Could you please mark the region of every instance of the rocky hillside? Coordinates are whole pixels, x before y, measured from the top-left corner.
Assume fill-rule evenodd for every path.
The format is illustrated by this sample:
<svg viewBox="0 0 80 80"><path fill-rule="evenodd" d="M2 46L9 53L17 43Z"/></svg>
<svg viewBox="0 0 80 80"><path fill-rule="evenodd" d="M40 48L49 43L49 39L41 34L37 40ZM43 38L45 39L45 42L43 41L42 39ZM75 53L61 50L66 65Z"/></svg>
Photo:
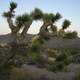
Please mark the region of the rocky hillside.
<svg viewBox="0 0 80 80"><path fill-rule="evenodd" d="M43 46L45 47L54 48L79 48L80 50L80 38L71 39L67 39L63 38L65 39L55 37L51 37L47 42L46 40Z"/></svg>
<svg viewBox="0 0 80 80"><path fill-rule="evenodd" d="M44 42L43 47L56 48L79 48L80 50L80 38L71 39L67 39L63 38L65 39L55 37L51 37L50 39ZM0 35L0 44L7 44L13 42L14 38L12 35L8 34L6 35ZM27 43L31 42L32 37L36 36L35 35L27 34L23 41L22 40L19 36L18 39L18 41L21 43Z"/></svg>

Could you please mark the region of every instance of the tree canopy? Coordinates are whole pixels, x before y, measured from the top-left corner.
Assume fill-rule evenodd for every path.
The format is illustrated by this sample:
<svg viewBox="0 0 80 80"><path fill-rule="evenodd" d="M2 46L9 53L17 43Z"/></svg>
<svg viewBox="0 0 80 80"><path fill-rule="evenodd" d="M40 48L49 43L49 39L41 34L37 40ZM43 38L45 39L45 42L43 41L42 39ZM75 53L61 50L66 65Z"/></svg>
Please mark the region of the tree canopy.
<svg viewBox="0 0 80 80"><path fill-rule="evenodd" d="M9 25L10 30L11 28L11 33L14 34L18 35L16 34L19 33L20 30L23 29L21 33L19 34L23 36L24 36L28 33L27 32L34 20L37 21L35 20L39 20L43 21L43 24L40 29L39 34L41 36L45 37L48 36L46 37L57 35L58 31L57 33L57 26L53 23L58 22L58 19L59 21L62 17L60 13L58 11L56 14L52 13L46 13L39 9L40 8L35 8L34 10L29 13L27 12L21 15L16 16L14 23L13 22L13 18L15 15L15 10L17 7L17 3L13 2L10 3L9 11L3 13L3 15L6 19L7 17L7 21ZM71 23L69 20L66 19L63 21L62 28L63 31L69 27ZM50 29L47 28L50 26ZM51 29L52 33L50 31Z"/></svg>

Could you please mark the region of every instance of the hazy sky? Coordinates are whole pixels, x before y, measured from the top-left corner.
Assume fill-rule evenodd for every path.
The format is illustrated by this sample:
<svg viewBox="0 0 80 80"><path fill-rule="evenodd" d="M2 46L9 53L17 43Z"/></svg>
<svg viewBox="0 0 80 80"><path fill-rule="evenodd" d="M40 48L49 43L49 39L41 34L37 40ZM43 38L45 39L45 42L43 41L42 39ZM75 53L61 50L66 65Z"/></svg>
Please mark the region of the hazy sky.
<svg viewBox="0 0 80 80"><path fill-rule="evenodd" d="M18 6L16 10L16 14L19 15L17 14L21 14L25 12L29 12L35 8L36 8L36 7L41 9L45 12L51 12L55 13L58 12L62 14L63 18L62 18L58 25L60 28L61 24L61 23L65 18L70 20L72 23L72 24L69 29L73 30L77 30L80 35L80 21L79 23L80 19L80 8L79 10L80 6L80 0L0 0L0 34L4 34L10 32L9 27L8 29L8 25L5 18L2 17L2 14L3 12L8 10L9 4L10 1L14 1L17 2ZM30 34L30 32L33 33L37 33L38 32L40 27L38 27L41 22L39 22L36 24L35 25L36 22L34 22L31 27L29 31Z"/></svg>

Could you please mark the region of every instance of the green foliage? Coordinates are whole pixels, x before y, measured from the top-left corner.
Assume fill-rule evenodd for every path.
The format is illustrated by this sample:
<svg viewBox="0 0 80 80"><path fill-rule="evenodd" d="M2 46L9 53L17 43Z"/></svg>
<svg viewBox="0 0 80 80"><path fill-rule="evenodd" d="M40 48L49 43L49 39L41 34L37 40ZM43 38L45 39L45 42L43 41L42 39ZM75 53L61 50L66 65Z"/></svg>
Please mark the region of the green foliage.
<svg viewBox="0 0 80 80"><path fill-rule="evenodd" d="M34 38L33 36L32 43L31 50L34 51L38 51L43 43L43 38L42 40L39 36L35 36Z"/></svg>
<svg viewBox="0 0 80 80"><path fill-rule="evenodd" d="M15 22L18 27L21 27L23 25L22 16L18 16L17 15L16 20Z"/></svg>
<svg viewBox="0 0 80 80"><path fill-rule="evenodd" d="M43 13L40 9L36 8L35 7L34 11L31 12L31 16L32 16L34 20L42 19L43 15Z"/></svg>
<svg viewBox="0 0 80 80"><path fill-rule="evenodd" d="M28 14L26 13L22 15L22 20L24 23L32 20L31 16Z"/></svg>
<svg viewBox="0 0 80 80"><path fill-rule="evenodd" d="M62 29L64 30L64 29L68 28L71 23L70 21L65 19L62 25Z"/></svg>
<svg viewBox="0 0 80 80"><path fill-rule="evenodd" d="M43 20L47 22L50 20L50 17L48 13L45 13L43 16Z"/></svg>
<svg viewBox="0 0 80 80"><path fill-rule="evenodd" d="M47 14L49 13L44 13L43 18L44 21L49 22L54 20L55 16L53 13Z"/></svg>
<svg viewBox="0 0 80 80"><path fill-rule="evenodd" d="M60 55L56 57L56 61L62 61L67 58L67 54L65 53L66 54L62 53Z"/></svg>
<svg viewBox="0 0 80 80"><path fill-rule="evenodd" d="M36 44L32 44L31 50L34 52L37 52L39 50L38 46L39 48L39 43L35 43Z"/></svg>
<svg viewBox="0 0 80 80"><path fill-rule="evenodd" d="M49 14L49 18L53 23L55 19L55 15L52 13Z"/></svg>
<svg viewBox="0 0 80 80"><path fill-rule="evenodd" d="M63 61L59 62L56 62L49 64L47 69L54 72L61 71L63 70L64 66L65 66Z"/></svg>
<svg viewBox="0 0 80 80"><path fill-rule="evenodd" d="M44 66L44 59L41 54L40 51L41 50L41 46L43 43L43 39L42 39L38 36L34 36L36 37L33 37L31 46L28 53L29 53L28 56L31 60L33 62L39 67L40 66Z"/></svg>
<svg viewBox="0 0 80 80"><path fill-rule="evenodd" d="M61 14L60 13L56 13L55 17L53 21L54 22L62 18Z"/></svg>
<svg viewBox="0 0 80 80"><path fill-rule="evenodd" d="M29 59L36 64L41 64L44 62L41 63L42 59L43 60L39 52L30 52L28 55Z"/></svg>
<svg viewBox="0 0 80 80"><path fill-rule="evenodd" d="M74 32L66 32L64 39L65 38L72 38L70 39L74 38L77 38L78 36L76 31L72 31Z"/></svg>
<svg viewBox="0 0 80 80"><path fill-rule="evenodd" d="M58 37L62 37L62 39L65 35L65 31L62 29L60 29L57 33L57 34Z"/></svg>
<svg viewBox="0 0 80 80"><path fill-rule="evenodd" d="M14 10L17 6L18 5L14 2L11 2L10 5L10 10L8 12L4 12L3 15L5 17L14 17Z"/></svg>
<svg viewBox="0 0 80 80"><path fill-rule="evenodd" d="M66 66L70 64L72 61L71 56L70 58L71 54L71 51L73 51L68 49L66 50L59 50L58 52L58 56L57 54L55 58L56 60L52 62L49 62L48 67L47 65L48 70L55 72L65 70Z"/></svg>
<svg viewBox="0 0 80 80"><path fill-rule="evenodd" d="M54 22L53 23L61 18L61 15L58 13L57 12L55 16L53 13L47 14L49 13L45 13L43 17L43 20L50 21Z"/></svg>
<svg viewBox="0 0 80 80"><path fill-rule="evenodd" d="M13 16L15 15L10 12L4 12L2 16L5 17L15 17Z"/></svg>
<svg viewBox="0 0 80 80"><path fill-rule="evenodd" d="M72 56L78 54L79 52L80 51L76 49L72 49L70 52Z"/></svg>
<svg viewBox="0 0 80 80"><path fill-rule="evenodd" d="M15 21L17 26L22 26L26 23L30 21L32 21L32 19L30 15L26 13L20 16L18 16L16 17L16 21Z"/></svg>
<svg viewBox="0 0 80 80"><path fill-rule="evenodd" d="M11 2L10 5L10 9L11 13L17 6L17 3L13 2Z"/></svg>

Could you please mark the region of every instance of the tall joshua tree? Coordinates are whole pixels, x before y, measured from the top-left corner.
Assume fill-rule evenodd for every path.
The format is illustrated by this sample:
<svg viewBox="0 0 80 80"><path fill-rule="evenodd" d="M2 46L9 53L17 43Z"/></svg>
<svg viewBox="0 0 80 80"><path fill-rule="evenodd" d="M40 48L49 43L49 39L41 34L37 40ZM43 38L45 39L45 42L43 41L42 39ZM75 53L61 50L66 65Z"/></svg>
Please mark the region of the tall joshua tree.
<svg viewBox="0 0 80 80"><path fill-rule="evenodd" d="M34 20L40 20L43 15L42 11L40 9L36 8L35 7L34 11L33 11L28 15L24 14L23 16L22 14L22 18L24 23L24 28L21 34L24 35L25 35L31 25Z"/></svg>
<svg viewBox="0 0 80 80"><path fill-rule="evenodd" d="M39 20L43 21L43 25L41 26L39 35L42 37L43 36L44 37L48 35L47 28L48 27L50 23L48 22L49 20L49 15L46 13L45 15L40 9L36 8L34 8L36 9L31 12L31 17L32 15L33 20Z"/></svg>
<svg viewBox="0 0 80 80"><path fill-rule="evenodd" d="M44 37L48 37L47 38L54 35L52 34L50 34L47 28L48 28L49 25L54 34L57 30L57 27L53 24L61 18L61 15L58 13L57 12L55 16L53 13L47 14L46 12L43 16L43 22L44 22L40 30L40 34Z"/></svg>
<svg viewBox="0 0 80 80"><path fill-rule="evenodd" d="M47 27L50 25L49 16L48 12L47 14L46 12L44 15L43 13L42 21L43 19L43 24L40 29L39 35L42 37L48 38L49 34Z"/></svg>
<svg viewBox="0 0 80 80"><path fill-rule="evenodd" d="M9 29L10 28L12 33L16 33L17 32L16 27L13 23L13 22L12 18L16 15L14 13L16 12L14 10L16 9L17 5L15 2L11 2L10 5L9 11L8 12L4 12L3 15L3 16L7 18L7 21L9 25Z"/></svg>
<svg viewBox="0 0 80 80"><path fill-rule="evenodd" d="M3 16L7 18L7 21L9 25L10 30L11 28L11 33L13 34L17 34L23 26L23 30L21 34L22 36L25 35L29 28L32 22L32 19L30 15L26 13L22 15L17 16L15 20L15 24L13 24L13 20L12 19L15 15L15 11L13 11L17 8L17 4L15 2L11 2L10 5L9 11L8 12L4 12L3 15Z"/></svg>
<svg viewBox="0 0 80 80"><path fill-rule="evenodd" d="M31 16L32 16L34 20L39 20L43 21L43 25L41 26L39 34L41 38L42 36L45 37L47 33L46 31L47 29L46 25L47 26L50 24L45 22L47 21L48 23L47 19L48 21L47 16L48 18L47 14L44 14L40 9L36 8L35 9L35 10L31 12Z"/></svg>

